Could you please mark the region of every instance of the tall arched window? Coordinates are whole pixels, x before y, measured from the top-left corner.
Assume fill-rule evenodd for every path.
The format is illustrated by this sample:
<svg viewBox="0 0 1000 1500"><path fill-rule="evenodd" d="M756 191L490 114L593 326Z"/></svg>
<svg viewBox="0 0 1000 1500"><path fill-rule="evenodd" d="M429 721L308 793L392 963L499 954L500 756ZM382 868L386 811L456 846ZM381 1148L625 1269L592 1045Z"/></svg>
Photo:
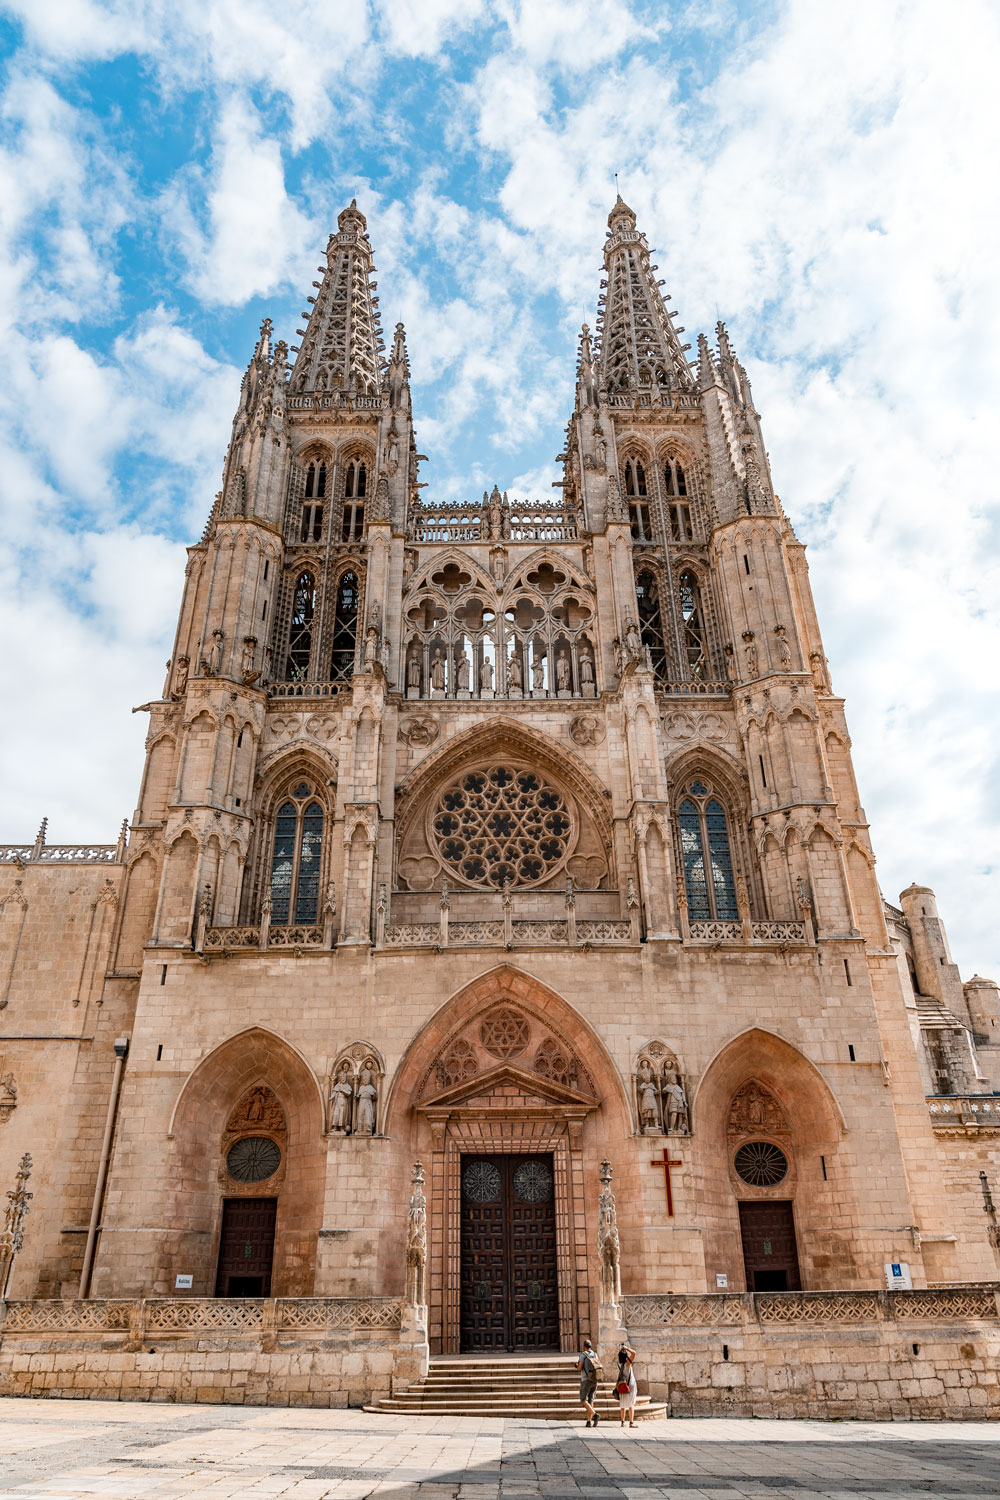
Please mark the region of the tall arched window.
<svg viewBox="0 0 1000 1500"><path fill-rule="evenodd" d="M292 608L287 665L287 678L293 681L303 681L309 678L315 605L315 584L312 574L303 571L296 583Z"/></svg>
<svg viewBox="0 0 1000 1500"><path fill-rule="evenodd" d="M678 809L682 861L690 921L709 920L734 921L739 919L732 860L725 809L706 783L696 778L688 786Z"/></svg>
<svg viewBox="0 0 1000 1500"><path fill-rule="evenodd" d="M316 923L318 912L323 830L323 811L309 782L301 781L293 787L289 798L279 808L276 818L270 878L271 922L275 925Z"/></svg>
<svg viewBox="0 0 1000 1500"><path fill-rule="evenodd" d="M327 474L325 461L315 458L307 465L300 537L301 542L318 541L322 538L324 503L326 492Z"/></svg>
<svg viewBox="0 0 1000 1500"><path fill-rule="evenodd" d="M690 504L687 498L686 480L683 468L677 459L667 459L664 471L664 484L671 535L671 540L676 543L690 542L693 538Z"/></svg>
<svg viewBox="0 0 1000 1500"><path fill-rule="evenodd" d="M694 573L688 569L680 574L678 582L685 654L689 674L692 679L699 680L705 677L707 667L704 620L699 585Z"/></svg>
<svg viewBox="0 0 1000 1500"><path fill-rule="evenodd" d="M636 591L641 641L649 649L654 671L659 677L666 678L666 657L657 583L653 574L647 570L638 574L636 581Z"/></svg>
<svg viewBox="0 0 1000 1500"><path fill-rule="evenodd" d="M362 539L364 526L364 501L367 489L367 465L363 459L354 459L346 466L345 481L342 541L357 541Z"/></svg>
<svg viewBox="0 0 1000 1500"><path fill-rule="evenodd" d="M331 682L350 680L354 670L359 599L358 577L352 572L345 572L341 577L337 590L332 641Z"/></svg>
<svg viewBox="0 0 1000 1500"><path fill-rule="evenodd" d="M645 472L642 462L636 458L629 458L625 460L624 470L625 492L628 504L632 538L637 541L652 541L649 505L647 497Z"/></svg>

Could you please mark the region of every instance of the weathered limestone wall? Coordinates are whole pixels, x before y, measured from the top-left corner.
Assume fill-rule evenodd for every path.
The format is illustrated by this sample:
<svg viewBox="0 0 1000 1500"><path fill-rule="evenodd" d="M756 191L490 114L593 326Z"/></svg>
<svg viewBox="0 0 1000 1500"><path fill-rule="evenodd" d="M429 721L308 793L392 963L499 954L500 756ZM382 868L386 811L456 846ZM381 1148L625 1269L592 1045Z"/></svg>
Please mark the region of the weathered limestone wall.
<svg viewBox="0 0 1000 1500"><path fill-rule="evenodd" d="M625 1298L629 1342L637 1349L636 1372L654 1400L668 1400L671 1416L735 1416L862 1419L1000 1419L1000 1294L990 1287L946 1292L901 1294L867 1293L657 1299ZM615 1351L601 1350L606 1369Z"/></svg>
<svg viewBox="0 0 1000 1500"><path fill-rule="evenodd" d="M325 1407L359 1406L404 1385L414 1377L413 1354L400 1340L400 1303L392 1298L353 1303L248 1301L210 1302L0 1302L0 1395Z"/></svg>

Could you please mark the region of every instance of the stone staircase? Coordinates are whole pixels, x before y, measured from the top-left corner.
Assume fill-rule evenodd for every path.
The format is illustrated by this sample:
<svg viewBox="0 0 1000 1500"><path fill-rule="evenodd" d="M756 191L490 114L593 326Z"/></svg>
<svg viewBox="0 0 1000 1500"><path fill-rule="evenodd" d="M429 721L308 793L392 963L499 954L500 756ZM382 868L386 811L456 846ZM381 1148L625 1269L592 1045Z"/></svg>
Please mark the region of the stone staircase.
<svg viewBox="0 0 1000 1500"><path fill-rule="evenodd" d="M427 1378L365 1410L419 1416L477 1416L572 1420L582 1426L586 1418L579 1396L579 1376L574 1355L476 1356L439 1356L431 1359ZM618 1403L612 1378L599 1385L595 1405L602 1423L618 1422ZM636 1420L666 1416L666 1405L651 1403L648 1396L639 1393L635 1410Z"/></svg>

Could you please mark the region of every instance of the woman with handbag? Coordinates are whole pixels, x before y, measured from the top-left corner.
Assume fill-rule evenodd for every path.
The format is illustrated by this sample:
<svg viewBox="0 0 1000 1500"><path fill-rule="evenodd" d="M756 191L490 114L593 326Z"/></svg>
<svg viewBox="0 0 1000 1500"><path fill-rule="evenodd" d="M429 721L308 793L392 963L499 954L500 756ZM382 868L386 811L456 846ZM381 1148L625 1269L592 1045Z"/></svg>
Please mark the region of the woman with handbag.
<svg viewBox="0 0 1000 1500"><path fill-rule="evenodd" d="M634 1411L637 1394L637 1386L633 1366L636 1355L636 1351L624 1342L618 1352L618 1374L615 1388L620 1402L620 1425L624 1429L627 1414L630 1427L635 1427Z"/></svg>

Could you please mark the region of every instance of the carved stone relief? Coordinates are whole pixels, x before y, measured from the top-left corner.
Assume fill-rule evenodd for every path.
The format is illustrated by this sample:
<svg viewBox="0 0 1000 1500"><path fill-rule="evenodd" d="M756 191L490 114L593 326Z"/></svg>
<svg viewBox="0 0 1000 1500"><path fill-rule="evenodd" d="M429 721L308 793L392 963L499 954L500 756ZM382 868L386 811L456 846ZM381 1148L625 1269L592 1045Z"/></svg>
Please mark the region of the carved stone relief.
<svg viewBox="0 0 1000 1500"><path fill-rule="evenodd" d="M398 738L413 747L421 748L430 746L437 741L440 731L438 721L433 715L425 714L412 716L401 720L398 730Z"/></svg>
<svg viewBox="0 0 1000 1500"><path fill-rule="evenodd" d="M605 737L605 728L603 720L595 714L578 714L571 719L568 726L568 733L573 742L579 746L595 745L601 743Z"/></svg>
<svg viewBox="0 0 1000 1500"><path fill-rule="evenodd" d="M417 1097L466 1082L504 1063L596 1098L597 1093L592 1081L566 1041L536 1015L508 1002L492 1006L469 1021L444 1044L438 1057L421 1083Z"/></svg>
<svg viewBox="0 0 1000 1500"><path fill-rule="evenodd" d="M18 1093L13 1072L0 1073L0 1125L5 1124L9 1119L18 1102ZM0 1070L4 1059L0 1057Z"/></svg>
<svg viewBox="0 0 1000 1500"><path fill-rule="evenodd" d="M750 1080L740 1088L732 1100L727 1123L727 1132L730 1138L763 1134L768 1135L789 1136L791 1132L785 1113L775 1097L766 1087L755 1080Z"/></svg>
<svg viewBox="0 0 1000 1500"><path fill-rule="evenodd" d="M688 1135L690 1130L688 1102L681 1069L676 1055L662 1042L654 1041L643 1048L637 1058L634 1079L636 1111L640 1129L644 1135Z"/></svg>
<svg viewBox="0 0 1000 1500"><path fill-rule="evenodd" d="M670 711L663 716L663 728L665 736L670 740L683 741L698 739L713 741L723 741L730 738L732 733L732 722L724 715L712 712L702 713L679 711Z"/></svg>
<svg viewBox="0 0 1000 1500"><path fill-rule="evenodd" d="M379 1134L379 1128L384 1075L384 1066L377 1051L367 1043L355 1042L342 1051L331 1069L328 1084L329 1131L331 1135L370 1137Z"/></svg>
<svg viewBox="0 0 1000 1500"><path fill-rule="evenodd" d="M228 1117L221 1144L220 1183L230 1192L234 1181L239 1183L241 1192L268 1194L279 1186L284 1177L287 1136L286 1117L280 1101L266 1084L259 1082L247 1089L239 1099Z"/></svg>

